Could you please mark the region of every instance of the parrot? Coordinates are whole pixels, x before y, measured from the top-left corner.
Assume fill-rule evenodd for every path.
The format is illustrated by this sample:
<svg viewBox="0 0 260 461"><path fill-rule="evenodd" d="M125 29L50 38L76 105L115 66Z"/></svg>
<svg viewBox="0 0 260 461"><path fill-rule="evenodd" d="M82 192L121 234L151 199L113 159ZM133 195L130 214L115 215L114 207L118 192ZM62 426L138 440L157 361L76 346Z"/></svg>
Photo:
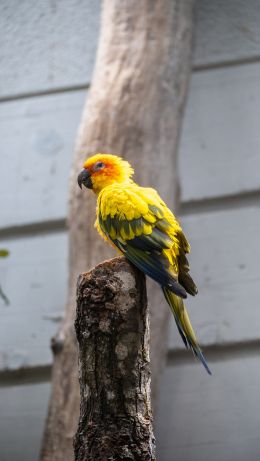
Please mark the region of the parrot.
<svg viewBox="0 0 260 461"><path fill-rule="evenodd" d="M185 345L203 365L208 373L212 374L196 338L184 302L188 294L193 296L197 294L198 290L189 272L189 263L186 255L190 252L190 246L177 219L164 202L156 190L149 187L142 187L133 181L134 170L126 160L116 155L105 153L98 153L86 159L83 164L83 168L78 175L78 185L92 190L97 196L96 219L95 226L99 234L128 260L142 272L157 282L161 287L166 300L171 309L180 335Z"/></svg>

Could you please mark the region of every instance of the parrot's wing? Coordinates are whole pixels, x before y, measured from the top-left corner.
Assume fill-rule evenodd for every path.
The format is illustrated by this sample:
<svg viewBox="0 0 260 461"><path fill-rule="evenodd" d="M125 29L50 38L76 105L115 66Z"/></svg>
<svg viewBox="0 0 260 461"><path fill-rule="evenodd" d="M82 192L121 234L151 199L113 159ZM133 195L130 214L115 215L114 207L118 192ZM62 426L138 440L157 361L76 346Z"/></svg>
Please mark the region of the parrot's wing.
<svg viewBox="0 0 260 461"><path fill-rule="evenodd" d="M190 268L189 265L186 255L189 251L189 247L187 247L186 243L187 241L182 231L177 235L177 236L180 243L179 247L178 264L179 269L178 278L179 282L185 289L188 293L194 296L198 293L198 291L197 287L189 273Z"/></svg>
<svg viewBox="0 0 260 461"><path fill-rule="evenodd" d="M171 251L176 243L172 227L172 223L168 221L163 209L163 202L151 203L146 198L138 189L138 195L131 190L117 190L117 193L107 194L101 198L98 219L100 228L116 247L120 249L127 259L147 275L156 281L162 286L170 290L179 296L185 298L187 295L185 290L178 282L178 274L176 269L170 260L166 250ZM170 233L166 230L172 229ZM144 191L144 188L138 188Z"/></svg>
<svg viewBox="0 0 260 461"><path fill-rule="evenodd" d="M197 294L198 290L196 285L189 273L190 268L188 260L186 254L190 252L190 246L178 222L175 217L165 204L161 199L157 192L153 189L148 189L154 195L154 199L157 205L154 210L157 216L166 218L167 219L162 219L157 222L156 226L167 234L169 234L177 244L178 249L176 257L177 261L178 269L178 280L181 285L185 288L186 292L193 296ZM159 214L158 215L158 211L164 213L164 217Z"/></svg>

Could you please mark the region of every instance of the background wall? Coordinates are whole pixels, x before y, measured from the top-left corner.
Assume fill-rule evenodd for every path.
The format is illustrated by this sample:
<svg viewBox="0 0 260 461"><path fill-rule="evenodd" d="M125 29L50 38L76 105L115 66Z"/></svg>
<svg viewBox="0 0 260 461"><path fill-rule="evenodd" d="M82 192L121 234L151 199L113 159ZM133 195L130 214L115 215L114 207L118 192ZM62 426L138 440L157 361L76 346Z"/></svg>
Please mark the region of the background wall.
<svg viewBox="0 0 260 461"><path fill-rule="evenodd" d="M196 36L192 81L180 147L180 176L182 191L180 219L192 245L191 266L193 275L199 286L199 295L188 302L191 317L213 372L210 379L189 353L184 352L174 326L171 330L167 368L163 378L158 416L156 421L158 454L159 461L201 461L258 460L260 453L259 379L260 319L259 309L260 287L258 248L260 220L260 146L259 127L260 105L260 5L257 0L242 1L237 0L198 0ZM10 300L9 307L0 299L0 456L3 461L14 461L22 454L28 461L37 459L48 401L51 358L49 343L63 314L67 277L67 245L66 216L68 179L75 137L92 72L99 29L100 2L96 0L34 1L2 0L0 16L1 43L0 56L0 134L1 144L0 167L0 246L10 249L10 258L0 261L0 279L2 288Z"/></svg>

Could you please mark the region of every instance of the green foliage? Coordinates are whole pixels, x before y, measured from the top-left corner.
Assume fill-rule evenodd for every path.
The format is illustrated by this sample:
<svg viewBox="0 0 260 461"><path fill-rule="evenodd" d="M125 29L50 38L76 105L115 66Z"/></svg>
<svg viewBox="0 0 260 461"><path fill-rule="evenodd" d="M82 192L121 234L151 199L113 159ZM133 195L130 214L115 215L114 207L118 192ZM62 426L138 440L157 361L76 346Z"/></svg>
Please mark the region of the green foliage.
<svg viewBox="0 0 260 461"><path fill-rule="evenodd" d="M0 286L0 299L1 297L7 306L9 303L9 301L7 297ZM8 256L9 255L9 251L6 249L0 249L0 258L4 258Z"/></svg>
<svg viewBox="0 0 260 461"><path fill-rule="evenodd" d="M3 291L0 285L0 298L2 298L6 305L9 305L10 304L9 300Z"/></svg>

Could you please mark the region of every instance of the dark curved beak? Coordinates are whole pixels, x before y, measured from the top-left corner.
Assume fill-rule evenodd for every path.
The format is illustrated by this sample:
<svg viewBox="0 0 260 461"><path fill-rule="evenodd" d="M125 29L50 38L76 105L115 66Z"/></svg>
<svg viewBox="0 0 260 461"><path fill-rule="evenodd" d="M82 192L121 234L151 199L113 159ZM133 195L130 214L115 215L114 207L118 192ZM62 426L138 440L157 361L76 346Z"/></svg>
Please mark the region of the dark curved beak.
<svg viewBox="0 0 260 461"><path fill-rule="evenodd" d="M83 169L79 174L77 180L78 180L78 184L81 189L83 184L86 188L92 189L93 188L93 184L92 184L90 172L86 169Z"/></svg>

